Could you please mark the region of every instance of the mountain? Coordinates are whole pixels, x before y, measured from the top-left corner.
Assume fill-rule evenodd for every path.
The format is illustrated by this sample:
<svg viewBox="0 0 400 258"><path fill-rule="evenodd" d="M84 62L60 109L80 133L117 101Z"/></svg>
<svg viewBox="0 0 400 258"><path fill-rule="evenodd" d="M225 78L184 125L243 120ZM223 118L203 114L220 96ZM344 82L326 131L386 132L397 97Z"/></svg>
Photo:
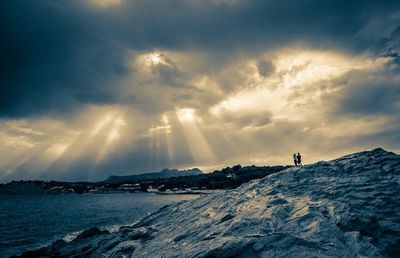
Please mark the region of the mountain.
<svg viewBox="0 0 400 258"><path fill-rule="evenodd" d="M25 253L22 257L47 257L53 255L60 257L71 257L77 255L84 257L247 257L399 257L400 247L400 156L382 149L351 154L328 162L324 161L298 168L292 167L258 180L254 180L235 189L216 194L205 195L195 199L167 206L131 226L122 227L116 232L103 231L96 228L85 231L71 242L58 241L48 247Z"/></svg>
<svg viewBox="0 0 400 258"><path fill-rule="evenodd" d="M103 183L108 183L113 184L111 183L137 182L147 180L162 179L174 177L188 176L197 175L203 174L203 173L200 169L196 168L192 168L192 169L185 170L169 169L164 169L159 172L149 173L140 174L136 175L118 176L113 175L109 176L107 180L100 182Z"/></svg>

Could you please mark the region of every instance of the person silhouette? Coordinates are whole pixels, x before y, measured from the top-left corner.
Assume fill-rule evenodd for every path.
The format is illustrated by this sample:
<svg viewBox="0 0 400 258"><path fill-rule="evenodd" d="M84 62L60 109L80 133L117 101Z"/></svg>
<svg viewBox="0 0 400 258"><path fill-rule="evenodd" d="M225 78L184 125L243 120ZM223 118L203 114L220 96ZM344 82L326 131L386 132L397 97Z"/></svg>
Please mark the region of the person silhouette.
<svg viewBox="0 0 400 258"><path fill-rule="evenodd" d="M293 154L293 160L296 167L298 166L297 162L297 158L296 154Z"/></svg>
<svg viewBox="0 0 400 258"><path fill-rule="evenodd" d="M301 156L299 152L296 157L297 157L297 164L298 166L302 166Z"/></svg>

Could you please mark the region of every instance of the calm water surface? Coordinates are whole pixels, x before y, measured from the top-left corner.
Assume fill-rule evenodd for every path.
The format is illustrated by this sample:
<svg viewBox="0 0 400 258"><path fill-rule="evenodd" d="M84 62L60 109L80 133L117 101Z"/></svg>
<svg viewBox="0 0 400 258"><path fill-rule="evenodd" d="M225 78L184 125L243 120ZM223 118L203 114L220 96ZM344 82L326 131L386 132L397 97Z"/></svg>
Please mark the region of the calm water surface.
<svg viewBox="0 0 400 258"><path fill-rule="evenodd" d="M137 194L90 194L76 195L72 194L60 195L12 196L0 195L0 258L7 257L13 254L17 254L27 250L48 244L57 239L63 238L69 240L79 232L92 227L98 227L111 229L115 229L122 225L129 225L164 206L170 204L183 200L192 199L198 197L195 195L159 195L143 193Z"/></svg>

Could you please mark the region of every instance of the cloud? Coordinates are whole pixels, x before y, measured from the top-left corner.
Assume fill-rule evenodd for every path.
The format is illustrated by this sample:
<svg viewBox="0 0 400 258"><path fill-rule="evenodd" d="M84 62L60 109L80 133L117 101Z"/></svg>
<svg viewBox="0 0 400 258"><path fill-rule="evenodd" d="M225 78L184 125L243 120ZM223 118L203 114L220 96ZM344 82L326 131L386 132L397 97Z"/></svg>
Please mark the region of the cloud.
<svg viewBox="0 0 400 258"><path fill-rule="evenodd" d="M54 115L70 113L83 104L110 102L113 92L114 80L124 74L125 70L122 57L122 50L108 38L104 38L93 29L93 33L89 33L89 25L83 13L65 2L43 1L39 3L32 1L23 2L2 3L1 23L7 28L2 34L0 67L2 71L0 78L1 87L0 108L0 117L25 117L41 115Z"/></svg>
<svg viewBox="0 0 400 258"><path fill-rule="evenodd" d="M203 145L220 163L225 164L267 159L269 163L285 162L285 155L297 151L305 152L305 157L312 160L378 144L400 149L396 142L399 130L396 112L399 108L399 43L400 1L288 1L235 0L201 1L188 0L154 1L140 0L28 1L4 1L0 3L1 42L0 47L0 137L8 146L0 149L4 161L0 162L0 170L7 171L8 178L102 179L111 173L120 173L154 171L164 167L211 166L216 164L198 164L192 151ZM178 110L194 110L190 127L179 120ZM199 139L184 139L189 127Z"/></svg>
<svg viewBox="0 0 400 258"><path fill-rule="evenodd" d="M0 82L2 86L0 96L0 117L22 117L40 115L54 115L70 113L78 110L82 105L93 104L107 104L121 102L119 84L120 80L127 77L126 56L127 51L143 51L157 49L184 50L196 49L227 59L232 53L245 51L255 55L260 49L271 49L295 43L307 44L311 46L340 48L349 51L359 51L366 47L373 39L368 39L365 33L358 38L358 34L370 20L385 22L380 18L397 13L400 4L396 1L387 1L383 4L372 1L345 1L326 2L303 0L294 2L280 1L213 1L200 4L195 1L184 0L162 1L113 1L94 0L90 2L105 8L98 10L88 7L80 1L23 1L1 2L1 23L5 29L2 34L0 67L2 71ZM180 70L167 62L156 67L155 72L164 85L186 87L185 80L177 81L180 76ZM270 64L264 61L259 64L258 69L264 76L271 69ZM392 26L397 18L392 18L388 25ZM208 64L213 68L217 64Z"/></svg>
<svg viewBox="0 0 400 258"><path fill-rule="evenodd" d="M125 1L121 0L88 0L89 4L95 7L104 8L108 8L118 6L120 5Z"/></svg>
<svg viewBox="0 0 400 258"><path fill-rule="evenodd" d="M348 82L338 94L341 95L336 99L338 108L342 113L352 115L388 115L397 113L400 108L400 89L398 86L400 82L399 78L394 78L385 73L372 75L370 74L362 73L360 74L351 76L352 80Z"/></svg>
<svg viewBox="0 0 400 258"><path fill-rule="evenodd" d="M266 77L274 73L275 71L275 67L271 60L262 60L258 62L257 67L258 71L260 75Z"/></svg>

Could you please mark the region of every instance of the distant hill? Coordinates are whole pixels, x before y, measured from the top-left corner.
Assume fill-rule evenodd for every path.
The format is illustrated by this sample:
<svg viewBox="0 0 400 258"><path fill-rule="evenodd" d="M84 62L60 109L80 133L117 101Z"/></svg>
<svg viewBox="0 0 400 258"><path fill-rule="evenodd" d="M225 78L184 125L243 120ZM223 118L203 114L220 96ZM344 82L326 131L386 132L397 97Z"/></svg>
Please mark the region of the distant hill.
<svg viewBox="0 0 400 258"><path fill-rule="evenodd" d="M192 169L185 170L171 169L164 169L159 172L147 173L135 175L119 176L113 175L109 176L105 181L98 182L101 183L107 183L112 184L128 182L137 182L146 180L163 179L174 177L188 176L199 175L204 173L198 168L194 168Z"/></svg>

